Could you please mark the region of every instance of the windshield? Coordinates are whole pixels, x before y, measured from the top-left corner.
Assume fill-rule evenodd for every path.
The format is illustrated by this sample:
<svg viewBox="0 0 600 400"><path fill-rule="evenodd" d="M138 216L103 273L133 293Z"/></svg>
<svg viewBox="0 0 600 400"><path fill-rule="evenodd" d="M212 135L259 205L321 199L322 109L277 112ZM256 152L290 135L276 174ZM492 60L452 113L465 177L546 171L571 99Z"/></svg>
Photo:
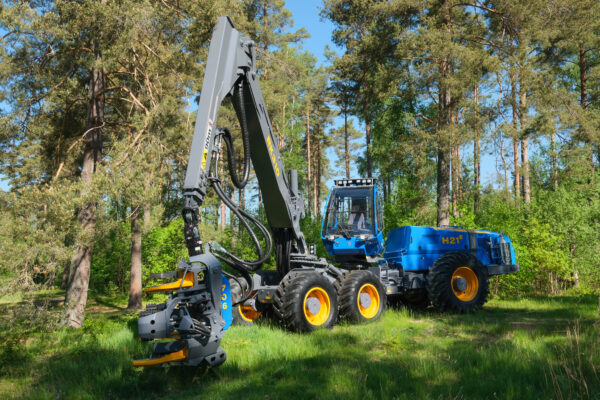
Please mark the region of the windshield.
<svg viewBox="0 0 600 400"><path fill-rule="evenodd" d="M372 187L368 188L337 188L333 189L329 202L326 217L326 224L323 235L334 234L348 237L363 234L375 234L373 215L373 202Z"/></svg>

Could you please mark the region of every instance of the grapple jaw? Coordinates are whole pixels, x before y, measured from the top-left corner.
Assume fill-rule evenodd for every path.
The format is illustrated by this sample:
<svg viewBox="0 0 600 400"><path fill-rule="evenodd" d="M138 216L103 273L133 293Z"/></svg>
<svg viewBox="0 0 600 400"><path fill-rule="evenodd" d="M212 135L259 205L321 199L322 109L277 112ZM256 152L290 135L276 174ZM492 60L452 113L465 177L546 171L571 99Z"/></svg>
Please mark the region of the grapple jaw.
<svg viewBox="0 0 600 400"><path fill-rule="evenodd" d="M138 321L138 332L140 340L145 341L164 339L172 341L154 343L151 358L133 361L133 365L137 367L173 364L196 366L205 363L211 366L218 366L227 359L224 350L219 346L222 335L231 324L232 319L229 281L223 275L219 261L212 254L202 254L190 257L189 263L180 261L178 274L180 279L174 282L149 288L149 292L166 291L171 292L166 303L148 305L146 311L142 312Z"/></svg>

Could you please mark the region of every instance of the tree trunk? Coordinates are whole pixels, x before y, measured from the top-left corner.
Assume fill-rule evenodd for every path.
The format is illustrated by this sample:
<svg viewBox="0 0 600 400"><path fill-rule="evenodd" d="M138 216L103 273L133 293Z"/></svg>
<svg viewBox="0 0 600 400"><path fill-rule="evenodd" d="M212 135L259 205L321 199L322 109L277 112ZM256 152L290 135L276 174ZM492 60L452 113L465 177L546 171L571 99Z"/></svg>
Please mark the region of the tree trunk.
<svg viewBox="0 0 600 400"><path fill-rule="evenodd" d="M322 166L321 161L321 139L317 143L317 166L317 170L315 186L315 216L320 215L320 210L321 188Z"/></svg>
<svg viewBox="0 0 600 400"><path fill-rule="evenodd" d="M370 145L371 127L370 123L367 118L365 125L366 129L366 133L365 137L366 141L366 154L367 172L367 176L372 178L373 172L371 154L370 149ZM367 112L368 114L368 109Z"/></svg>
<svg viewBox="0 0 600 400"><path fill-rule="evenodd" d="M82 326L85 318L85 308L87 301L96 219L96 205L95 201L90 201L79 210L78 219L81 226L81 234L76 243L74 256L72 257L70 279L66 294L64 324L69 327L78 328ZM103 69L93 69L91 72L88 95L86 132L81 174L82 190L82 197L88 197L93 176L97 164L100 160L102 147L102 128L104 121L104 97L103 92L105 85L105 78ZM96 42L94 46L94 53L98 62L102 59Z"/></svg>
<svg viewBox="0 0 600 400"><path fill-rule="evenodd" d="M128 310L137 310L142 308L142 231L140 221L140 205L133 208L131 216L131 254L130 277L130 282Z"/></svg>
<svg viewBox="0 0 600 400"><path fill-rule="evenodd" d="M527 96L526 91L521 81L520 90L520 101L521 113L520 117L521 125L521 157L522 165L523 187L523 196L525 203L530 203L531 199L530 190L529 161L528 154L528 139L526 131L527 119Z"/></svg>
<svg viewBox="0 0 600 400"><path fill-rule="evenodd" d="M480 183L481 185L480 176L480 135L478 123L474 130L474 146L473 148L474 166L474 213L478 213L480 206ZM479 93L479 86L476 84L474 92L474 105L476 109L478 109Z"/></svg>
<svg viewBox="0 0 600 400"><path fill-rule="evenodd" d="M224 201L219 199L219 212L221 219L219 228L221 232L225 231L225 213L226 215L225 203ZM219 163L219 176L223 177L223 163ZM227 186L225 186L225 192L227 192Z"/></svg>
<svg viewBox="0 0 600 400"><path fill-rule="evenodd" d="M344 147L345 165L346 179L350 179L350 163L349 144L349 140L347 126L347 109L344 109Z"/></svg>
<svg viewBox="0 0 600 400"><path fill-rule="evenodd" d="M556 191L558 188L558 173L557 158L556 149L555 136L553 132L550 136L551 138L551 146L552 156L551 154L552 162L552 174L551 178L553 186L553 189Z"/></svg>
<svg viewBox="0 0 600 400"><path fill-rule="evenodd" d="M307 106L306 115L306 135L307 157L307 180L308 208L309 212L312 210L311 205L311 178L312 180L311 171L311 146L310 123L310 114L309 109Z"/></svg>
<svg viewBox="0 0 600 400"><path fill-rule="evenodd" d="M452 123L451 102L451 96L450 89L447 82L450 72L450 63L448 56L444 56L441 61L440 66L441 79L439 95L438 146L437 175L437 226L449 225L450 181L450 150L451 146L449 134L449 129ZM451 22L448 0L440 0L444 9L443 24L447 31L448 35L447 40L451 40L450 26Z"/></svg>
<svg viewBox="0 0 600 400"><path fill-rule="evenodd" d="M458 190L457 167L457 158L456 146L452 145L451 150L451 175L452 189L451 193L452 213L455 218L459 217L458 216Z"/></svg>
<svg viewBox="0 0 600 400"><path fill-rule="evenodd" d="M588 106L587 74L587 64L586 51L583 43L579 43L579 62L580 84L580 105L583 110L587 110ZM583 132L582 137L584 141L589 162L593 169L594 166L594 157L593 150L590 138L588 132Z"/></svg>
<svg viewBox="0 0 600 400"><path fill-rule="evenodd" d="M520 180L519 153L518 128L518 111L516 99L516 79L512 73L511 76L511 96L512 114L512 118L513 128L515 133L515 137L513 137L513 149L514 171L514 191L515 199L519 199L521 195Z"/></svg>

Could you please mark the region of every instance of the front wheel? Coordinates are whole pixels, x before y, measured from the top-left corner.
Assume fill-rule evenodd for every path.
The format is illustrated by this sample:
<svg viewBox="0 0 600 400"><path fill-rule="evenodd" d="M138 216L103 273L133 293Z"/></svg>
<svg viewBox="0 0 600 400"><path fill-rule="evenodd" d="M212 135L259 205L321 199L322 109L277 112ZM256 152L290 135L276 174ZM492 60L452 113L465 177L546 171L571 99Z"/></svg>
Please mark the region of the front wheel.
<svg viewBox="0 0 600 400"><path fill-rule="evenodd" d="M372 272L361 270L355 270L346 274L340 283L338 291L340 299L340 313L342 317L351 321L359 323L376 321L384 313L386 302L386 295L385 290L380 280Z"/></svg>
<svg viewBox="0 0 600 400"><path fill-rule="evenodd" d="M292 271L283 279L278 288L274 300L274 311L281 321L283 326L294 331L305 332L311 331L321 328L330 328L334 325L337 315L338 304L336 291L327 278L316 272L296 272Z"/></svg>
<svg viewBox="0 0 600 400"><path fill-rule="evenodd" d="M476 258L467 253L457 252L449 252L437 259L431 268L427 278L427 291L434 307L440 311L448 311L462 313L474 312L480 309L487 300L489 292L489 282L487 272Z"/></svg>

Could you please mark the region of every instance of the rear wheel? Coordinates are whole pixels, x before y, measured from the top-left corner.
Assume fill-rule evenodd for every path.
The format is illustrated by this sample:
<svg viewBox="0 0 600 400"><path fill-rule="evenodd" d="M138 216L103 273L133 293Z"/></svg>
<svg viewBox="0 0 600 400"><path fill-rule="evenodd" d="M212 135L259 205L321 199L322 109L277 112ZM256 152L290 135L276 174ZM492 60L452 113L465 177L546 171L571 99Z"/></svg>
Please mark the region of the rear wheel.
<svg viewBox="0 0 600 400"><path fill-rule="evenodd" d="M474 312L480 309L487 300L489 292L489 282L487 272L476 258L469 254L458 252L449 252L438 258L432 267L427 278L427 290L430 298L435 308L441 311L450 311L462 313Z"/></svg>
<svg viewBox="0 0 600 400"><path fill-rule="evenodd" d="M386 300L385 290L380 280L372 273L368 271L355 270L346 274L339 284L338 292L340 299L340 313L342 317L354 322L370 322L378 320L385 310Z"/></svg>
<svg viewBox="0 0 600 400"><path fill-rule="evenodd" d="M279 284L274 300L274 312L280 319L284 327L296 331L305 332L323 328L330 328L334 325L337 315L338 304L336 291L327 278L316 272L292 272Z"/></svg>

